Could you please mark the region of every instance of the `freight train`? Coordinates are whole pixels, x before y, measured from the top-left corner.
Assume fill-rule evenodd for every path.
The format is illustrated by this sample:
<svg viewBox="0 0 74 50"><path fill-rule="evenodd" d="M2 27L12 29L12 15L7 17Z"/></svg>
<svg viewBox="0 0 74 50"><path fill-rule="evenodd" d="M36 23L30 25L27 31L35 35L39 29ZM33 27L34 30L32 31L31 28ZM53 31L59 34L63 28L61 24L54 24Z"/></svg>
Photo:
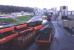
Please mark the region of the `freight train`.
<svg viewBox="0 0 74 50"><path fill-rule="evenodd" d="M8 50L11 49L11 50L19 50L22 49L22 50L27 47L28 45L31 44L31 42L36 41L36 43L37 45L41 46L42 44L45 45L45 44L47 45L48 44L51 43L51 33L50 33L51 31L50 30L52 30L50 28L48 29L47 27L46 29L43 30L47 30L45 31L46 33L43 33L44 34L44 36L42 35L42 33L40 33L41 32L40 29L42 29L44 27L41 23L42 23L42 21L35 21L36 22L24 23L19 25L15 25L16 26L6 27L6 28L2 28L2 29L0 29L0 48L1 50L6 50L6 49ZM36 40L36 37L38 37L38 39ZM38 37L38 35L41 35ZM47 35L45 36L45 34ZM40 38L39 38L40 37Z"/></svg>
<svg viewBox="0 0 74 50"><path fill-rule="evenodd" d="M72 34L74 34L74 18L67 18L62 20L63 26L66 30Z"/></svg>

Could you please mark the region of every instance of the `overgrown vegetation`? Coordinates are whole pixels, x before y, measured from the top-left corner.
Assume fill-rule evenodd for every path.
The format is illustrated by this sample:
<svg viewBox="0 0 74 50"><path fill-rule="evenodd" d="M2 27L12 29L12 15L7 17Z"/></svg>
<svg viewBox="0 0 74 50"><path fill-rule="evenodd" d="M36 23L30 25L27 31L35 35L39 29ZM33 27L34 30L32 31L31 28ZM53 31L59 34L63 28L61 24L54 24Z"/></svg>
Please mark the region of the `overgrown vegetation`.
<svg viewBox="0 0 74 50"><path fill-rule="evenodd" d="M27 22L28 20L32 18L32 16L26 15L27 16L23 16L16 18L16 23L18 24Z"/></svg>
<svg viewBox="0 0 74 50"><path fill-rule="evenodd" d="M0 18L0 22L2 23L3 22L11 22L12 23L16 21L11 18Z"/></svg>
<svg viewBox="0 0 74 50"><path fill-rule="evenodd" d="M15 18L17 19L7 18L0 18L0 23L7 22L15 24L25 23L26 22L31 18L33 17L29 15L25 15L27 16L22 16Z"/></svg>

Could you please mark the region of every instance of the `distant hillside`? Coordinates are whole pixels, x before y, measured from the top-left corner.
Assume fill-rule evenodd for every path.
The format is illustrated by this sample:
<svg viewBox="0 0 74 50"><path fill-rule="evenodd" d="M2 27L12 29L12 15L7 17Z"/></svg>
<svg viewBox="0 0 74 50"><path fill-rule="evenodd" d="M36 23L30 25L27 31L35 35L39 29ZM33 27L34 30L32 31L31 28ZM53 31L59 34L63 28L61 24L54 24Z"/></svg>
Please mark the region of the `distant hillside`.
<svg viewBox="0 0 74 50"><path fill-rule="evenodd" d="M17 12L23 11L28 12L33 12L33 8L28 7L24 7L14 6L2 5L0 5L0 12L6 13Z"/></svg>

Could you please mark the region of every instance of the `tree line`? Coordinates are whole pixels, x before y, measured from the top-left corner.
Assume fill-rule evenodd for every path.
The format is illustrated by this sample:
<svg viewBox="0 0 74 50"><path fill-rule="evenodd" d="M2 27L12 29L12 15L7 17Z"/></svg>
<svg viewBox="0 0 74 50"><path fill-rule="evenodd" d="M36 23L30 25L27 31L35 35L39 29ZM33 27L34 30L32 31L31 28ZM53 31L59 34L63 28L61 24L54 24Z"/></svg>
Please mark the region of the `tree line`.
<svg viewBox="0 0 74 50"><path fill-rule="evenodd" d="M29 12L33 12L34 9L30 7L25 7L13 6L4 5L0 5L0 11L1 13L5 13L18 12L22 12L20 11Z"/></svg>

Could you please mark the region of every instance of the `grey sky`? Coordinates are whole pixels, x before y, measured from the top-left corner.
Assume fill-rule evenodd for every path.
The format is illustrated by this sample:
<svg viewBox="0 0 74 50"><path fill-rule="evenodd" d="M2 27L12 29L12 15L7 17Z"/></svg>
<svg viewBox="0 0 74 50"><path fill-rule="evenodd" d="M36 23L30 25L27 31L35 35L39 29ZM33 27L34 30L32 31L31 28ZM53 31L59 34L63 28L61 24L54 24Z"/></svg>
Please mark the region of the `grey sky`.
<svg viewBox="0 0 74 50"><path fill-rule="evenodd" d="M74 10L74 5L73 7L74 3L74 0L0 0L0 5L8 5L21 6L25 7L26 6L33 7L46 8L50 8L55 7L59 8L59 6L66 5L69 7L69 10Z"/></svg>

